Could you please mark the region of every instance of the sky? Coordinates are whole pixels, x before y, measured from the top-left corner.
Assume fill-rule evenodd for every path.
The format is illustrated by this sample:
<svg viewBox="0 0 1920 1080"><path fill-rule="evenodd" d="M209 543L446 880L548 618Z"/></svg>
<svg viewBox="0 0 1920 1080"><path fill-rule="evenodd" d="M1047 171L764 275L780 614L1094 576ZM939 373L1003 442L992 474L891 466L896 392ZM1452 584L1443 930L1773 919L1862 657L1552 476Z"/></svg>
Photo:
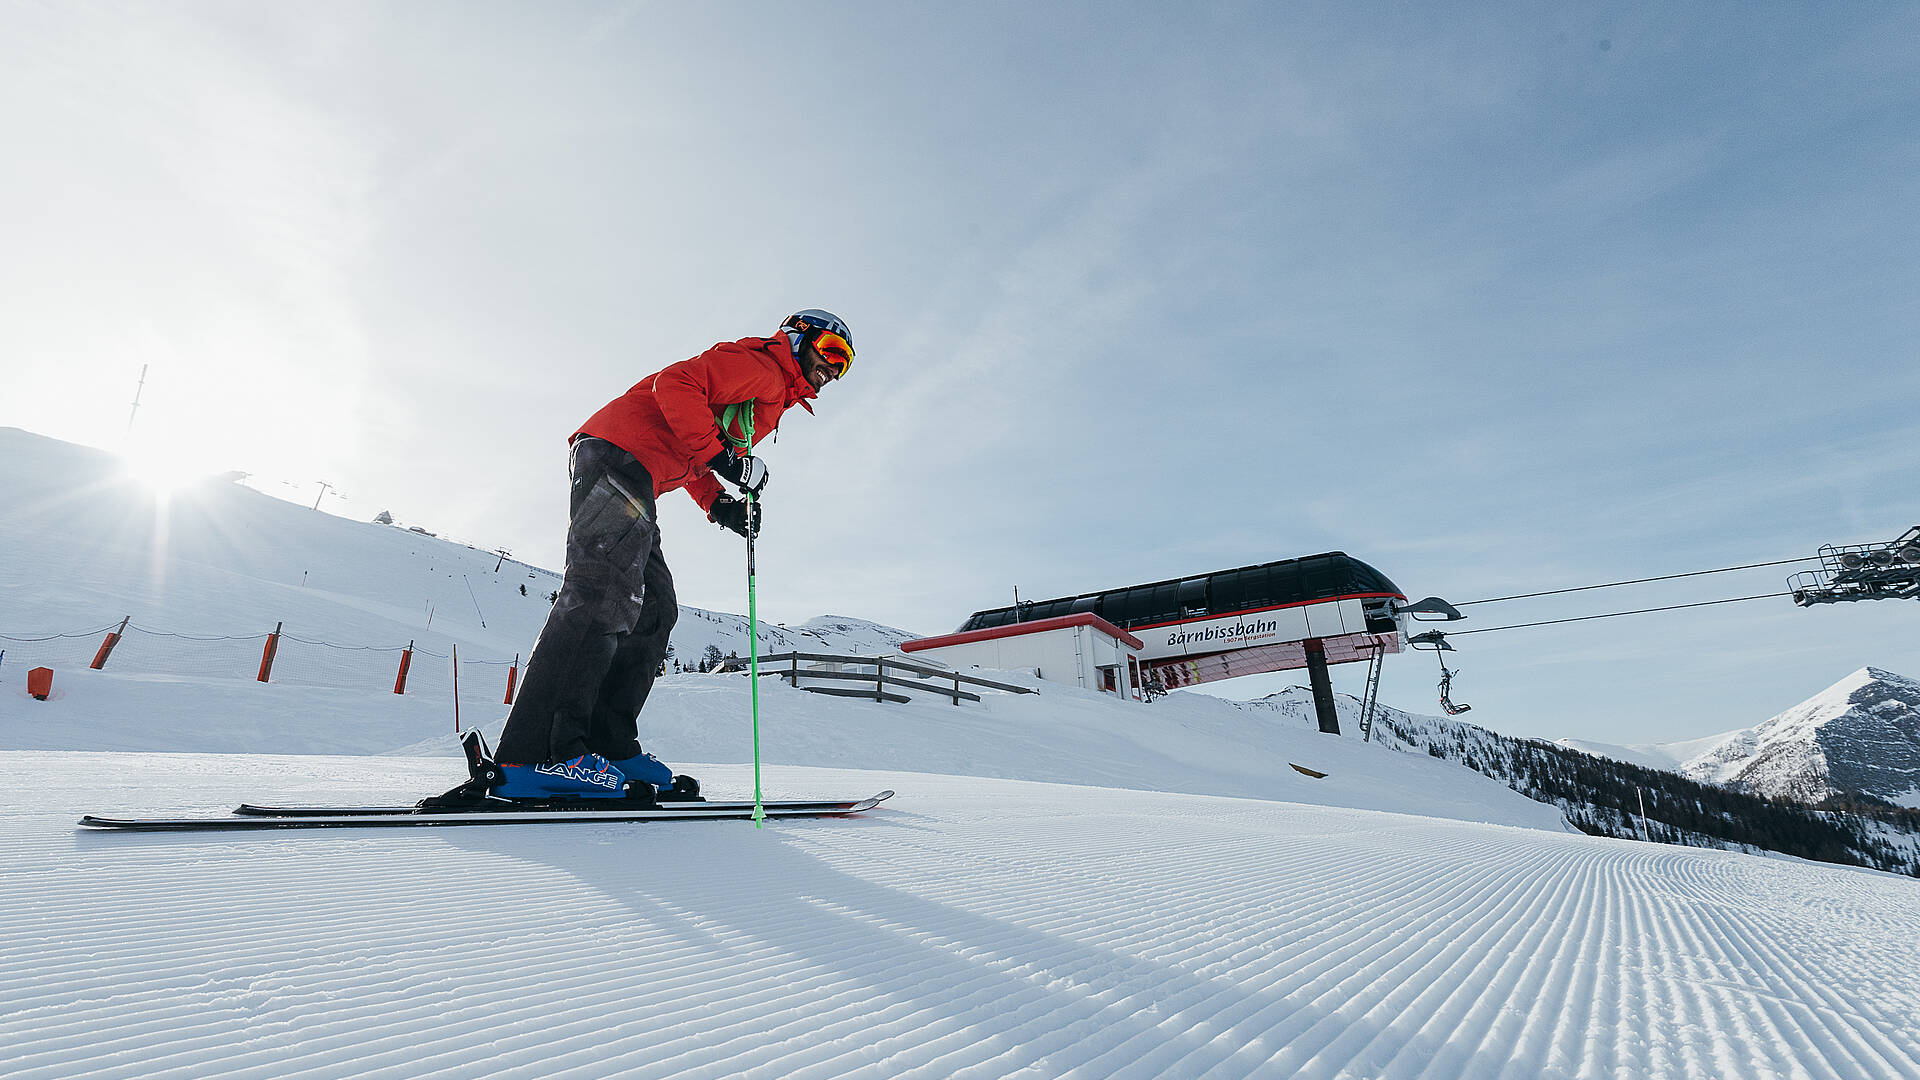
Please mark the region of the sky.
<svg viewBox="0 0 1920 1080"><path fill-rule="evenodd" d="M978 4L0 3L0 385L0 424L123 452L161 470L247 470L263 488L362 521L378 513L557 568L565 540L566 438L598 407L650 373L722 340L767 335L794 309L825 306L848 319L859 354L851 373L763 448L772 472L756 582L762 617L787 623L830 611L937 634L984 608L1338 549L1370 562L1410 595L1469 600L1812 555L1821 544L1885 541L1920 521L1920 222L1920 11L1901 5ZM1454 695L1480 724L1511 734L1628 743L1690 738L1758 723L1866 664L1920 676L1920 605L1892 601L1801 609L1779 599L1456 637ZM1465 630L1782 591L1789 566L1466 608ZM686 603L745 609L742 546L676 493L662 500L664 548ZM1388 663L1384 700L1433 712L1434 658L1407 654ZM1286 672L1216 685L1226 696L1255 697L1303 677ZM1363 671L1335 668L1335 688L1358 693Z"/></svg>

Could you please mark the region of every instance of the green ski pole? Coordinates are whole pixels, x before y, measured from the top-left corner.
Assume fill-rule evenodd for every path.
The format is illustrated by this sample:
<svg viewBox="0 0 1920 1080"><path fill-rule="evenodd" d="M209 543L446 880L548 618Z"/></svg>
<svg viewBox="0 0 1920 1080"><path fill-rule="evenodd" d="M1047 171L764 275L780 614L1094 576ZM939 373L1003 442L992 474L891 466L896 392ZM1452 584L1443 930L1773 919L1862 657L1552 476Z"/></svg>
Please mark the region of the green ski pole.
<svg viewBox="0 0 1920 1080"><path fill-rule="evenodd" d="M757 609L754 528L756 496L748 491L746 511L747 533L751 688L755 790L755 803L753 819L757 828L764 828L765 814L763 804L761 776L759 680L757 645Z"/></svg>
<svg viewBox="0 0 1920 1080"><path fill-rule="evenodd" d="M747 546L747 573L749 600L749 633L752 729L755 787L755 804L753 818L757 829L763 829L765 817L763 799L760 739L760 712L757 637L757 578L755 554L755 512L757 508L757 496L754 491L742 488L746 502ZM746 458L751 459L753 440L753 403L750 399L739 411Z"/></svg>

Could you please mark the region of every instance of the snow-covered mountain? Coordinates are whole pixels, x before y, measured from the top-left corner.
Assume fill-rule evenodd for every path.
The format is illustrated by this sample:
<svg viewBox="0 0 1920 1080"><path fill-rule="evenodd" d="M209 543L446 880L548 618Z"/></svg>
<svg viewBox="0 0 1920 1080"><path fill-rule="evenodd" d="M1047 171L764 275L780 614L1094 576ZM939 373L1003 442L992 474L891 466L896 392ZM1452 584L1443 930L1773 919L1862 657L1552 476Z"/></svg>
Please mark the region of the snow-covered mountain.
<svg viewBox="0 0 1920 1080"><path fill-rule="evenodd" d="M212 665L211 644L189 657L180 642L260 637L278 625L305 642L324 641L336 654L303 666L298 642L282 643L291 662L278 677L339 685L354 680L393 682L396 651L412 642L418 652L444 660L457 645L465 662L503 665L528 652L546 617L559 575L471 545L404 528L337 518L227 481L210 479L164 494L138 481L117 456L8 427L0 430L0 645L6 666L90 659L101 638L97 632L74 641L42 638L133 621L109 669L120 673L181 674L181 664ZM796 626L760 625L760 651L889 652L914 633L832 614ZM685 604L672 636L673 656L691 669L713 648L721 655L748 653L747 619ZM364 673L343 671L351 650L391 653L366 660ZM246 650L235 644L229 670L244 672ZM422 658L416 670L431 680L440 672Z"/></svg>
<svg viewBox="0 0 1920 1080"><path fill-rule="evenodd" d="M1920 808L1920 681L1872 666L1852 673L1816 695L1753 728L1729 734L1712 747L1682 760L1679 768L1685 775L1766 795L1811 803L1860 792L1902 806Z"/></svg>
<svg viewBox="0 0 1920 1080"><path fill-rule="evenodd" d="M1814 696L1756 726L1686 741L1626 746L1563 738L1559 744L1598 756L1667 771L1764 796L1812 804L1864 794L1900 806L1920 809L1920 680L1870 666L1855 671Z"/></svg>
<svg viewBox="0 0 1920 1080"><path fill-rule="evenodd" d="M1691 740L1662 743L1624 745L1585 739L1564 738L1557 740L1557 744L1591 755L1677 773L1684 762L1718 747L1739 733L1724 732Z"/></svg>

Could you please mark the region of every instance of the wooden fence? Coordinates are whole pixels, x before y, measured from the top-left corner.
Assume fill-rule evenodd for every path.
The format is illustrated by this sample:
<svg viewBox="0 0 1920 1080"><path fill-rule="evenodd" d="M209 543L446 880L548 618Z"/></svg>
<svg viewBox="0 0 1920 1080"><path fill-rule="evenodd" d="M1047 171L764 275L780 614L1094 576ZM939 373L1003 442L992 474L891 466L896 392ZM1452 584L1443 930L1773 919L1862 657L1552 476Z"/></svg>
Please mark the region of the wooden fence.
<svg viewBox="0 0 1920 1080"><path fill-rule="evenodd" d="M905 695L889 692L889 686L949 697L955 706L963 700L980 701L980 695L962 689L962 684L1017 694L1037 693L1033 688L1003 683L894 657L867 657L791 652L762 657L760 673L789 680L793 686L810 692L901 703L912 700ZM821 680L865 685L803 686L802 680ZM802 663L837 665L833 668L801 667ZM848 666L871 670L843 670ZM917 677L900 677L901 672Z"/></svg>

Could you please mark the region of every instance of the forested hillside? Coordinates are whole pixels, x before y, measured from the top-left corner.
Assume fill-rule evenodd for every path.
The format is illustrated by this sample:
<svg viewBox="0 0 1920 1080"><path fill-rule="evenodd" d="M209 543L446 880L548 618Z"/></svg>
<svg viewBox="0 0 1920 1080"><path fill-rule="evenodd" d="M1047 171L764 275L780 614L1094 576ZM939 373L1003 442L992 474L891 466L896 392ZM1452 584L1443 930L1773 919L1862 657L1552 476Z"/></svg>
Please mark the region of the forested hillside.
<svg viewBox="0 0 1920 1080"><path fill-rule="evenodd" d="M1696 846L1773 851L1813 860L1863 866L1920 877L1920 813L1865 796L1830 800L1817 806L1747 794L1647 767L1596 756L1542 741L1505 736L1472 725L1385 709L1376 722L1400 742L1499 779L1531 798L1560 807L1574 825L1590 834Z"/></svg>

